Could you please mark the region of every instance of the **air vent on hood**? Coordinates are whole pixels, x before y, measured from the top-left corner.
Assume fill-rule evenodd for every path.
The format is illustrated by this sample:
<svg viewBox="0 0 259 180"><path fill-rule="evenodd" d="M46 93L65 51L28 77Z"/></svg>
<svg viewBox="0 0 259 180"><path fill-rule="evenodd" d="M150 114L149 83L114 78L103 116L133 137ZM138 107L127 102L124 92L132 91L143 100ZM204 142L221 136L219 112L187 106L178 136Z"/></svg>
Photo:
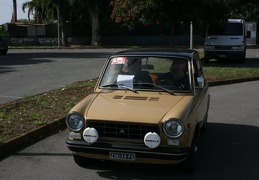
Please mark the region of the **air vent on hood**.
<svg viewBox="0 0 259 180"><path fill-rule="evenodd" d="M151 97L150 96L149 101L158 101L159 99L159 97Z"/></svg>
<svg viewBox="0 0 259 180"><path fill-rule="evenodd" d="M112 98L115 99L122 99L124 97L122 96L116 95Z"/></svg>
<svg viewBox="0 0 259 180"><path fill-rule="evenodd" d="M125 98L123 99L128 100L147 100L148 98L149 97L145 97L133 96L125 96Z"/></svg>
<svg viewBox="0 0 259 180"><path fill-rule="evenodd" d="M119 95L115 95L113 98L113 99L117 99L132 100L140 100L147 101L145 100L152 101L158 101L159 99L159 97L149 97L151 98L146 97L132 96L126 96L124 97Z"/></svg>

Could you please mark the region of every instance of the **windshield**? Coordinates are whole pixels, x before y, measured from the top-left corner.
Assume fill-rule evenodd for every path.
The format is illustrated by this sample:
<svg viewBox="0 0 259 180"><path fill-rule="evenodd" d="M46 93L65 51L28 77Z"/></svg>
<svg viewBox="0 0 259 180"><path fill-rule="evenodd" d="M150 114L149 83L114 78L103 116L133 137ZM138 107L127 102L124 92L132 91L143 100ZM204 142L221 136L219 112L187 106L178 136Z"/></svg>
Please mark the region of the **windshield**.
<svg viewBox="0 0 259 180"><path fill-rule="evenodd" d="M211 25L208 30L208 35L234 35L232 36L239 35L243 35L243 27L242 23L227 23L223 24Z"/></svg>
<svg viewBox="0 0 259 180"><path fill-rule="evenodd" d="M137 90L164 91L172 92L175 91L190 91L189 62L186 58L172 57L150 57L128 56L122 56L120 57L113 57L109 59L109 62L100 83L100 88L125 89Z"/></svg>

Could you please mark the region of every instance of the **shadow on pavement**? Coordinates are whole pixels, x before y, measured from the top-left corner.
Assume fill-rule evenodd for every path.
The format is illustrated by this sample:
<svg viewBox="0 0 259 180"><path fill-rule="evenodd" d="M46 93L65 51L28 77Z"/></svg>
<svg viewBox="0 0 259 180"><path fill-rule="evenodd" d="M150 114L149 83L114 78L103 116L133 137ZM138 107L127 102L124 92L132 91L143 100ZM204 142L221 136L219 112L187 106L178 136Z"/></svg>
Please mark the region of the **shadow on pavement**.
<svg viewBox="0 0 259 180"><path fill-rule="evenodd" d="M0 74L16 71L12 66L17 65L31 65L45 63L49 63L53 62L53 60L49 60L47 59L53 58L60 59L67 58L63 60L68 60L74 61L79 58L81 59L84 58L95 58L106 58L112 53L104 52L63 52L65 51L57 52L49 52L45 51L47 52L29 53L10 53L5 56L1 56L0 65Z"/></svg>
<svg viewBox="0 0 259 180"><path fill-rule="evenodd" d="M84 168L95 169L100 177L111 179L175 179L179 178L184 179L245 179L259 179L259 174L258 170L259 162L259 129L258 127L243 125L212 123L208 123L208 128L206 132L201 134L198 146L196 166L196 170L191 174L186 174L176 167L172 165L162 165L142 164L120 163L105 161L96 161L94 164L88 165Z"/></svg>

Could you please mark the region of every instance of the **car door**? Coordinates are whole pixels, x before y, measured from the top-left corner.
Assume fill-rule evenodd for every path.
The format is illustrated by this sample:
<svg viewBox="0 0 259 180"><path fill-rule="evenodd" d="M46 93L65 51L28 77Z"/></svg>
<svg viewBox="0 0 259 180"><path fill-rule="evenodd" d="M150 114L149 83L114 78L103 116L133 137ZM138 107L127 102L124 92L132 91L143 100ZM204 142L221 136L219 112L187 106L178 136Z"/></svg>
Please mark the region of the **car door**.
<svg viewBox="0 0 259 180"><path fill-rule="evenodd" d="M194 115L195 121L200 124L201 127L203 121L207 115L208 108L209 104L209 100L208 85L205 79L202 66L201 61L198 54L193 57L193 66L194 92L194 105L195 117ZM199 85L198 78L203 79L203 83L200 83Z"/></svg>

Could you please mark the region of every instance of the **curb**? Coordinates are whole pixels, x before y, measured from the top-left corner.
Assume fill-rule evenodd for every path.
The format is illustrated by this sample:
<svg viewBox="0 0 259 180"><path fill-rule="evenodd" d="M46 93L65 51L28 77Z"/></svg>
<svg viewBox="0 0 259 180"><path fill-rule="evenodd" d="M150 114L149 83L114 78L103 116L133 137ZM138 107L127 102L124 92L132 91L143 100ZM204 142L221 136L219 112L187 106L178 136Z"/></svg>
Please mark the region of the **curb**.
<svg viewBox="0 0 259 180"><path fill-rule="evenodd" d="M19 148L23 147L23 146L28 144L35 140L39 139L57 130L64 128L66 125L65 121L65 117L62 117L64 118L54 120L54 121L43 126L28 132L17 137L11 139L5 142L0 142L0 157L2 157L6 155Z"/></svg>
<svg viewBox="0 0 259 180"><path fill-rule="evenodd" d="M0 143L0 157L3 157L18 149L26 145L27 145L35 140L39 139L42 137L46 136L51 133L60 129L62 129L66 127L65 117L62 117L64 118L54 120L54 121L36 129L28 132L29 133L23 134L18 137L13 138L6 142ZM246 82L259 80L259 77L252 77L250 78L237 79L222 81L216 81L210 82L208 83L210 87L230 84Z"/></svg>
<svg viewBox="0 0 259 180"><path fill-rule="evenodd" d="M250 78L234 79L231 80L219 81L208 82L208 84L210 87L215 86L225 85L230 84L240 83L244 82L255 81L259 80L259 77L252 77Z"/></svg>

